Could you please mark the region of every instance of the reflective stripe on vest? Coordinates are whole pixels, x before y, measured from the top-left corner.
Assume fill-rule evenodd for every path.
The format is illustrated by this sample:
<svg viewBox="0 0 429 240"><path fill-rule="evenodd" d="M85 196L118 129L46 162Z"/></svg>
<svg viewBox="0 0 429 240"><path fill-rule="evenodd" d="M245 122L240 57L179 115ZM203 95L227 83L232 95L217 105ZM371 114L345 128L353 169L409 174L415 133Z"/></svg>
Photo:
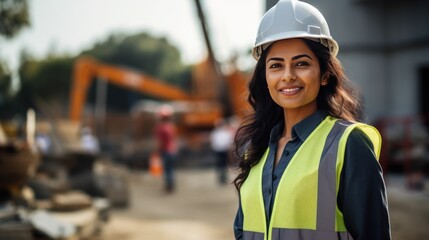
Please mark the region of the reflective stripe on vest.
<svg viewBox="0 0 429 240"><path fill-rule="evenodd" d="M352 130L357 127L365 133L373 143L376 157L378 160L381 144L381 138L377 130L371 126L360 123L350 123L330 117L327 117L310 135L294 155L281 178L274 203L270 223L267 229L262 190L262 171L270 149L268 148L261 159L251 170L240 190L241 204L244 216L243 227L244 240L270 240L293 239L311 240L352 239L346 230L343 217L337 206L337 196L341 172L343 166L345 150L348 137Z"/></svg>

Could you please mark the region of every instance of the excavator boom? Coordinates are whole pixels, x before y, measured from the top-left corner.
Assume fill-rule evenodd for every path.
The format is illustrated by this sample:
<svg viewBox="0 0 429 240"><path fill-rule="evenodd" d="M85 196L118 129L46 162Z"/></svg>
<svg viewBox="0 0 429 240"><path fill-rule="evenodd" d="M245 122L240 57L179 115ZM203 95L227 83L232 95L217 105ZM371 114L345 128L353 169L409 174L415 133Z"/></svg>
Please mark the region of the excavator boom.
<svg viewBox="0 0 429 240"><path fill-rule="evenodd" d="M162 99L171 100L192 100L192 97L179 88L165 84L160 80L142 73L106 64L102 64L93 59L87 58L79 58L75 64L73 84L71 95L70 118L72 121L76 122L80 121L82 110L85 103L89 86L94 76L96 76L114 84L136 91L154 96Z"/></svg>

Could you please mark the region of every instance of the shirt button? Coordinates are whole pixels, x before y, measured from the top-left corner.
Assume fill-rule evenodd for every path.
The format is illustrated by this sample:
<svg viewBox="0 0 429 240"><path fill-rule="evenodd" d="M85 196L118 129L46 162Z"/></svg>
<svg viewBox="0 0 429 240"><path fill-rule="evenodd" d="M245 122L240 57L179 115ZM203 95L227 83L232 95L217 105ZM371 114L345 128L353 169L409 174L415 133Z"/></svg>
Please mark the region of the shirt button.
<svg viewBox="0 0 429 240"><path fill-rule="evenodd" d="M285 156L289 156L290 152L289 154L289 151L285 151Z"/></svg>

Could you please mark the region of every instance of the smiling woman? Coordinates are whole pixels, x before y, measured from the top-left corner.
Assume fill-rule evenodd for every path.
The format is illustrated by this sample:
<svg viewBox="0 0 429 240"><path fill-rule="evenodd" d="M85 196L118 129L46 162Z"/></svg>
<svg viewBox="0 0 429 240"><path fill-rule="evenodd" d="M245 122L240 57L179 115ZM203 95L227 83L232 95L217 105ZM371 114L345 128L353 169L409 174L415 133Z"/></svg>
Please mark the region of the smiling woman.
<svg viewBox="0 0 429 240"><path fill-rule="evenodd" d="M258 61L249 85L249 93L248 100L254 111L242 122L235 138L235 158L240 171L234 182L239 193L240 203L234 224L235 239L269 240L292 239L308 240L321 239L348 239L361 240L366 239L381 240L390 239L390 229L388 209L384 181L378 160L381 146L381 136L374 127L358 122L360 109L357 94L351 87L336 56L339 48L337 43L330 35L328 25L320 12L309 4L295 0L281 0L262 17L253 52L254 58Z"/></svg>

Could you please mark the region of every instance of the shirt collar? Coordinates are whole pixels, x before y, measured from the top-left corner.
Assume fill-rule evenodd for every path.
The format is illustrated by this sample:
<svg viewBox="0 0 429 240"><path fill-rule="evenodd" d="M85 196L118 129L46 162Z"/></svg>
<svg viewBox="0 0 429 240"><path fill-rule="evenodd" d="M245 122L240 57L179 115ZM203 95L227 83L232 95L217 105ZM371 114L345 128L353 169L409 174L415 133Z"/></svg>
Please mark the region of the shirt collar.
<svg viewBox="0 0 429 240"><path fill-rule="evenodd" d="M292 130L291 135L294 140L297 136L302 142L306 140L308 137L319 124L325 119L327 115L324 111L319 110L314 113L301 121L292 127ZM277 141L281 134L283 130L284 126L284 122L280 122L273 127L270 134L270 142L277 142Z"/></svg>
<svg viewBox="0 0 429 240"><path fill-rule="evenodd" d="M308 137L321 122L325 119L327 115L325 112L319 110L314 113L293 126L292 131L292 138L298 137L302 140L300 141L305 141Z"/></svg>

